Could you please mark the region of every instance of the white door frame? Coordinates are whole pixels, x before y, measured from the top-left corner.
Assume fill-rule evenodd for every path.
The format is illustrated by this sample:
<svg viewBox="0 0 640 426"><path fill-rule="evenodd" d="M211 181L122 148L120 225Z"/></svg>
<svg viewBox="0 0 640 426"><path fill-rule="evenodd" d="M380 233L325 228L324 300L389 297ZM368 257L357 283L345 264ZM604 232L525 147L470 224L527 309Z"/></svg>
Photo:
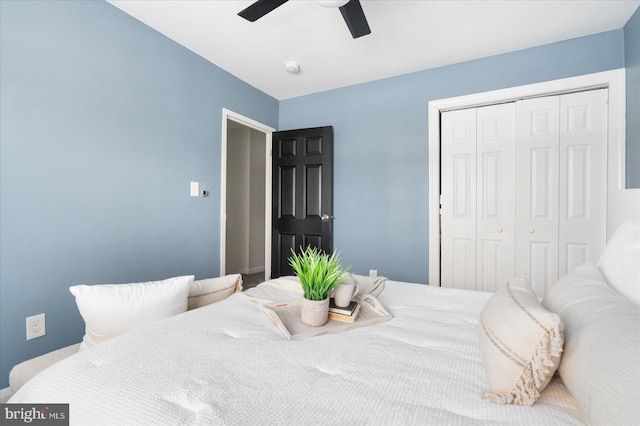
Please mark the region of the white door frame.
<svg viewBox="0 0 640 426"><path fill-rule="evenodd" d="M220 221L221 225L220 230L220 275L226 275L226 205L227 183L227 139L228 135L227 120L234 121L243 125L261 132L265 134L265 157L266 161L265 168L265 280L269 278L271 274L271 209L272 181L271 177L272 169L271 155L272 143L272 134L275 129L242 115L227 109L223 107L222 112L221 166L221 182Z"/></svg>
<svg viewBox="0 0 640 426"><path fill-rule="evenodd" d="M614 70L504 89L432 101L428 105L429 201L429 285L440 286L440 113L448 110L465 108L518 100L524 98L553 95L600 87L607 87L609 91L608 142L608 193L625 188L625 68ZM611 211L611 197L607 197L607 217Z"/></svg>

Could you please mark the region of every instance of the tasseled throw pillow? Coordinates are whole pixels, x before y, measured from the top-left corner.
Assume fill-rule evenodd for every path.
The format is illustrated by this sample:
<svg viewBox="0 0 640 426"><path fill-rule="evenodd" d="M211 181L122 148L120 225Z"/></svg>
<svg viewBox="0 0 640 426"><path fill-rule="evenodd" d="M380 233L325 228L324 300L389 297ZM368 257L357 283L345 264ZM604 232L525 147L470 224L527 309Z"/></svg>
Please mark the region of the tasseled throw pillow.
<svg viewBox="0 0 640 426"><path fill-rule="evenodd" d="M514 278L508 282L504 288L496 292L487 302L482 310L479 325L480 347L484 362L485 370L490 392L483 394L484 398L492 402L504 404L532 405L549 382L560 364L563 344L563 325L558 315L548 311L541 305L527 280L523 278Z"/></svg>

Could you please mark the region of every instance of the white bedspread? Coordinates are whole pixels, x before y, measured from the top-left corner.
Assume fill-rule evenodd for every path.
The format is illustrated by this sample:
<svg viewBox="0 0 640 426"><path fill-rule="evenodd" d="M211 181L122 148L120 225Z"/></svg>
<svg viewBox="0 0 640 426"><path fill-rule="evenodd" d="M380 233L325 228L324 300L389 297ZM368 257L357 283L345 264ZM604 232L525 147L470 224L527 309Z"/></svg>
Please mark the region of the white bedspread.
<svg viewBox="0 0 640 426"><path fill-rule="evenodd" d="M477 322L481 308L491 294L388 281L379 299L394 316L391 321L338 334L321 336L299 341L285 340L257 304L238 294L218 303L182 314L115 338L64 360L32 379L11 399L11 403L70 403L71 425L322 425L368 425L451 425L462 424L561 425L584 424L576 404L559 379L555 378L533 407L495 405L479 398L486 386L483 367L478 347Z"/></svg>

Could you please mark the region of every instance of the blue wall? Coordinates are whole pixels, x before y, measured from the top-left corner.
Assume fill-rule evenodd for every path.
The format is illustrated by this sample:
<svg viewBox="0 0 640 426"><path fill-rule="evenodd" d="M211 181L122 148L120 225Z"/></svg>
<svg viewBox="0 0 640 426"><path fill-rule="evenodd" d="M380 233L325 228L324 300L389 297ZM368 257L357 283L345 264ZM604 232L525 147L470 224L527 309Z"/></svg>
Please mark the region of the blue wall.
<svg viewBox="0 0 640 426"><path fill-rule="evenodd" d="M640 7L627 23L624 28L625 65L626 69L626 89L627 107L626 111L627 123L626 135L627 139L626 152L626 186L629 188L640 188Z"/></svg>
<svg viewBox="0 0 640 426"><path fill-rule="evenodd" d="M427 122L428 102L432 100L562 78L624 67L623 33L621 29L613 31L473 61L282 101L280 105L279 130L332 124L334 128L334 247L341 252L343 261L356 272L365 273L370 269L377 269L379 274L398 280L427 283L428 277L428 133Z"/></svg>
<svg viewBox="0 0 640 426"><path fill-rule="evenodd" d="M276 128L278 121L278 101L260 92L103 1L1 1L1 53L0 216L0 388L8 387L8 372L15 363L81 340L84 326L68 287L75 284L144 281L188 274L203 278L219 275L220 143L223 106ZM46 312L47 336L26 342L25 337L25 317ZM212 193L208 198L189 198L189 181L202 181Z"/></svg>

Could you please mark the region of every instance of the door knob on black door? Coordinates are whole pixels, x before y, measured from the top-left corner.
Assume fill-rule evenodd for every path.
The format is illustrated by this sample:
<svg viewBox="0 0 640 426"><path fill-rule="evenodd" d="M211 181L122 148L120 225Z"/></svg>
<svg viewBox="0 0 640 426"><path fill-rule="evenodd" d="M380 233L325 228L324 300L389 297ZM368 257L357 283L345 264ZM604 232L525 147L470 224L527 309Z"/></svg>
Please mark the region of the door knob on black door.
<svg viewBox="0 0 640 426"><path fill-rule="evenodd" d="M328 220L333 218L333 216L330 216L326 214L322 214L321 219L324 222L328 221Z"/></svg>

